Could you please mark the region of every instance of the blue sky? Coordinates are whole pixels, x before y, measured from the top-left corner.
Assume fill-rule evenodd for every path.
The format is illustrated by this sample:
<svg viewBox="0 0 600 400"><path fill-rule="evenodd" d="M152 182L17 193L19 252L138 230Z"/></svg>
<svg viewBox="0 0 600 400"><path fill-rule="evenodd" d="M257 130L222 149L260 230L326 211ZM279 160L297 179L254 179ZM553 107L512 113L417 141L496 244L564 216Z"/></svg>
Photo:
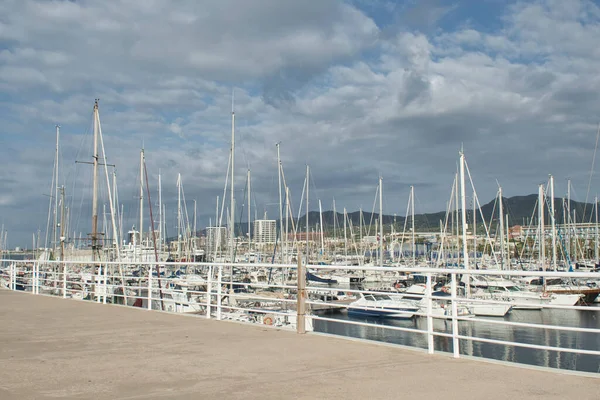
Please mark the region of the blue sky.
<svg viewBox="0 0 600 400"><path fill-rule="evenodd" d="M77 1L6 0L0 3L0 221L9 232L9 245L27 246L33 233L45 233L54 154L54 125L61 124L61 182L67 189L72 232L89 232L90 197L89 168L74 161L91 159L91 116L94 99L98 97L108 160L117 165L119 192L128 227L135 223L139 148L144 144L153 194L160 169L169 227L175 224L176 175L181 172L187 199L198 201L200 227L214 214L216 195L222 195L229 150L231 94L235 89L237 126L236 195L241 203L246 169L252 169L254 202L258 215L276 217L277 181L275 142L281 142L282 162L296 209L299 203L306 163L310 164L315 185L313 205L320 199L327 210L335 197L338 208L371 210L379 174L384 178L384 213L404 214L410 184L416 186L417 212L442 211L449 196L460 147L464 147L480 198L486 202L494 198L497 179L507 196L535 193L551 173L557 178L557 197L566 193L566 179L573 179L575 199L585 200L599 117L600 9L595 2L582 0L498 1L352 1L232 0L200 2L189 0ZM598 192L598 179L592 179L591 196Z"/></svg>

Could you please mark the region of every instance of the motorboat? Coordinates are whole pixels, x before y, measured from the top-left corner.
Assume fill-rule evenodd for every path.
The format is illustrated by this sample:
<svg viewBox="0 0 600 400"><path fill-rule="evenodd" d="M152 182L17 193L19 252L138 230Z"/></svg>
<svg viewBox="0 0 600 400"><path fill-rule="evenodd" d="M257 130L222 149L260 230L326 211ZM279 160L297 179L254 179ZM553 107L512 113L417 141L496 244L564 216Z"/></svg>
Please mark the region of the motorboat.
<svg viewBox="0 0 600 400"><path fill-rule="evenodd" d="M386 294L361 294L361 297L348 305L348 316L384 318L393 319L412 319L419 309L418 303L413 301L400 299L394 299L390 296Z"/></svg>

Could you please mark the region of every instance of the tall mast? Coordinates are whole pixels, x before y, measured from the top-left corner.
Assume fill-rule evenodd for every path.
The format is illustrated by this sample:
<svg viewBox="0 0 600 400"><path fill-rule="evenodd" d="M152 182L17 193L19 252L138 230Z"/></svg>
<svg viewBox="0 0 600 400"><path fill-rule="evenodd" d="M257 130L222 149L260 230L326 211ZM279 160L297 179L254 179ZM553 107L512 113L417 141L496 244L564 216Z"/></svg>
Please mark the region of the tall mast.
<svg viewBox="0 0 600 400"><path fill-rule="evenodd" d="M98 99L96 99L94 106L94 117L93 130L94 134L93 145L93 187L92 210L92 232L91 236L92 246L92 261L96 261L96 253L98 249L97 238L98 240L98 157L98 125L99 121L98 108Z"/></svg>
<svg viewBox="0 0 600 400"><path fill-rule="evenodd" d="M476 206L477 204L476 199L475 190L473 190L473 235L474 241L473 239L474 260L474 265L477 266L477 227L476 220L477 222L476 213Z"/></svg>
<svg viewBox="0 0 600 400"><path fill-rule="evenodd" d="M598 250L599 252L598 246L599 236L598 238L599 231L598 233L599 228L598 223L598 198L596 195L595 200L595 240L594 255L594 259L595 257L594 263L597 264L599 260L598 259Z"/></svg>
<svg viewBox="0 0 600 400"><path fill-rule="evenodd" d="M545 261L545 245L544 208L544 189L542 184L540 184L538 194L538 208L539 242L540 243L539 250L539 261L544 272L546 270Z"/></svg>
<svg viewBox="0 0 600 400"><path fill-rule="evenodd" d="M506 244L507 266L507 270L510 270L510 262L511 258L510 249L509 225L509 216L508 212L505 216L506 237Z"/></svg>
<svg viewBox="0 0 600 400"><path fill-rule="evenodd" d="M577 224L576 209L575 207L572 211L573 215L572 221L573 239L573 246L572 259L575 260L578 255L577 251L578 249L578 239Z"/></svg>
<svg viewBox="0 0 600 400"><path fill-rule="evenodd" d="M230 262L234 263L234 251L235 229L235 209L234 186L234 179L235 145L235 122L234 99L234 94L232 91L232 95L231 128L231 193L231 197L230 201L231 205L230 214L231 212L230 218L231 222L230 227Z"/></svg>
<svg viewBox="0 0 600 400"><path fill-rule="evenodd" d="M278 181L279 203L279 224L280 244L283 244L283 225L282 194L281 171L280 146L281 141L276 143L277 155ZM249 209L249 222L250 220L250 207ZM284 249L282 245L282 254ZM249 202L250 205L250 199ZM283 261L283 256L282 259Z"/></svg>
<svg viewBox="0 0 600 400"><path fill-rule="evenodd" d="M552 245L552 262L553 270L556 271L557 269L557 259L556 236L555 216L554 193L554 179L552 175L550 175L550 207L551 225L552 235L551 233Z"/></svg>
<svg viewBox="0 0 600 400"><path fill-rule="evenodd" d="M194 239L196 237L197 227L197 201L198 200L194 199L194 212L193 231L193 235Z"/></svg>
<svg viewBox="0 0 600 400"><path fill-rule="evenodd" d="M111 213L115 212L115 217L118 217L118 213L117 196L116 191L117 193L116 173L115 169L114 171L113 169L112 176L112 204ZM116 236L115 241L116 246L119 246L119 240ZM112 218L111 216L111 220L112 222Z"/></svg>
<svg viewBox="0 0 600 400"><path fill-rule="evenodd" d="M470 270L469 263L469 258L467 246L467 230L466 207L465 182L465 161L463 152L461 150L460 157L460 172L461 194L461 200L462 232L462 244L464 265L466 270ZM470 286L467 284L467 288Z"/></svg>
<svg viewBox="0 0 600 400"><path fill-rule="evenodd" d="M415 224L414 195L414 186L410 186L411 208L411 218L412 240L412 250L413 266L416 266L416 251L415 230Z"/></svg>
<svg viewBox="0 0 600 400"><path fill-rule="evenodd" d="M568 253L572 260L573 253L572 255L571 236L571 225L570 221L571 215L571 207L570 209L571 201L571 181L572 180L568 179L567 184L567 205L566 218L565 222L567 231L567 236L568 246L567 244ZM565 214L564 211L563 214Z"/></svg>
<svg viewBox="0 0 600 400"><path fill-rule="evenodd" d="M217 194L216 203L215 225L215 230L211 233L213 233L212 240L214 241L213 246L214 244L214 254L213 259L214 261L217 257L220 238L220 233L219 212L219 197Z"/></svg>
<svg viewBox="0 0 600 400"><path fill-rule="evenodd" d="M288 249L287 245L288 241L289 221L290 214L289 193L289 189L286 185L285 187L286 197L285 196L286 208L285 237L285 256L286 260L285 261L283 261L287 263L288 253Z"/></svg>
<svg viewBox="0 0 600 400"><path fill-rule="evenodd" d="M163 234L163 224L162 199L162 195L161 174L159 169L158 180L158 195L159 217L159 233L158 250L162 252Z"/></svg>
<svg viewBox="0 0 600 400"><path fill-rule="evenodd" d="M309 260L309 179L310 173L309 166L307 163L306 168L306 225L305 229L306 237L306 263L308 266Z"/></svg>
<svg viewBox="0 0 600 400"><path fill-rule="evenodd" d="M178 193L178 203L177 218L178 222L177 227L178 225L177 232L177 244L178 260L182 259L181 258L181 241L182 237L181 232L181 228L182 224L181 219L182 219L181 212L181 175L182 174L178 173L177 183Z"/></svg>
<svg viewBox="0 0 600 400"><path fill-rule="evenodd" d="M337 234L336 230L337 214L336 207L335 198L333 198L333 232L334 250L337 242Z"/></svg>
<svg viewBox="0 0 600 400"><path fill-rule="evenodd" d="M248 168L247 175L247 182L248 190L247 195L248 209L247 213L248 219L248 251L251 252L251 172ZM281 230L281 186L280 189L280 228ZM282 233L280 230L280 234ZM281 246L281 240L280 243Z"/></svg>
<svg viewBox="0 0 600 400"><path fill-rule="evenodd" d="M64 259L64 245L65 239L64 218L64 199L65 195L64 191L64 187L63 185L60 189L61 197L61 203L60 224L60 260L63 261Z"/></svg>
<svg viewBox="0 0 600 400"><path fill-rule="evenodd" d="M457 260L457 265L460 265L460 249L459 242L460 234L459 211L459 192L458 188L459 182L459 176L457 171L455 177L456 186L457 190L455 192L455 214L456 226L456 240Z"/></svg>
<svg viewBox="0 0 600 400"><path fill-rule="evenodd" d="M383 183L383 179L381 175L379 178L379 232L380 236L379 241L379 263L381 267L383 264L383 202L382 197Z"/></svg>
<svg viewBox="0 0 600 400"><path fill-rule="evenodd" d="M324 240L323 229L323 225L322 206L320 198L318 202L319 203L319 207L320 225L320 231L321 251L321 255L324 256Z"/></svg>
<svg viewBox="0 0 600 400"><path fill-rule="evenodd" d="M359 212L359 228L360 232L359 236L360 238L360 243L361 257L365 255L364 254L362 250L363 248L363 216L362 207L360 207Z"/></svg>
<svg viewBox="0 0 600 400"><path fill-rule="evenodd" d="M143 238L143 210L144 204L143 206L144 194L144 150L142 147L140 154L140 207L139 224L140 240L139 244L140 248L140 260L142 260Z"/></svg>
<svg viewBox="0 0 600 400"><path fill-rule="evenodd" d="M56 248L57 244L57 236L58 222L59 224L58 217L58 205L59 183L58 184L59 176L59 144L60 126L56 124L56 136L55 173L55 188L54 198L55 202L54 213L54 233L53 248Z"/></svg>
<svg viewBox="0 0 600 400"><path fill-rule="evenodd" d="M344 206L343 210L344 226L343 224L344 230L344 254L347 258L347 211L345 207Z"/></svg>
<svg viewBox="0 0 600 400"><path fill-rule="evenodd" d="M504 219L503 204L502 189L500 186L498 191L499 207L499 219L498 217L499 222L500 234L499 232L500 239L500 243L501 269L504 270L506 269L505 251L504 234Z"/></svg>

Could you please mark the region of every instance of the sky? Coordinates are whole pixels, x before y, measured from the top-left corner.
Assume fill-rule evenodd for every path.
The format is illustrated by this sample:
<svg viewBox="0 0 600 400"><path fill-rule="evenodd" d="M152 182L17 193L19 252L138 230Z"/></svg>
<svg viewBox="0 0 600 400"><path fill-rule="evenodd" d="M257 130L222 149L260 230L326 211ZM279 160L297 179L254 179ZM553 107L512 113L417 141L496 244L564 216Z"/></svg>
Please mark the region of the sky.
<svg viewBox="0 0 600 400"><path fill-rule="evenodd" d="M384 213L405 215L410 186L415 186L416 213L442 211L448 202L461 147L482 204L493 199L500 184L506 197L535 193L551 173L556 179L556 197L566 194L568 178L573 181L572 197L583 202L588 194L593 197L600 189L597 174L591 174L598 127L600 99L600 6L595 2L584 0L505 1L499 0L416 1L362 0L335 1L259 0L114 0L3 0L0 4L0 222L8 232L8 246L31 247L32 236L40 232L40 247L45 243L55 152L55 125L60 124L59 185L65 186L71 233L85 235L91 231L91 167L74 161L92 161L92 106L98 97L107 162L116 166L119 203L123 205L126 229L135 224L139 209L139 150L144 147L153 207L157 215L157 180L161 174L168 233L176 230L177 176L180 172L190 220L195 199L199 229L214 221L217 196L223 196L230 147L232 96L234 92L236 123L235 191L237 216L241 214L248 168L252 172L252 214L278 218L277 142L294 210L297 215L307 163L311 168L310 209L331 209L334 197L337 209L372 211L379 177L383 177ZM105 205L108 211L106 180L102 169L100 193L101 223Z"/></svg>

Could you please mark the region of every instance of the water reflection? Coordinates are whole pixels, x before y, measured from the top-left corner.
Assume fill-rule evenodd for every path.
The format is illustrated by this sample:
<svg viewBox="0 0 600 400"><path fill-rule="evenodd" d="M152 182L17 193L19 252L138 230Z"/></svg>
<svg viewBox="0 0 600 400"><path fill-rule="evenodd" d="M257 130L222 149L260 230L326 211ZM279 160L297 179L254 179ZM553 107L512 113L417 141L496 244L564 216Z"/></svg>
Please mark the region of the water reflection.
<svg viewBox="0 0 600 400"><path fill-rule="evenodd" d="M600 356L546 350L542 350L473 341L460 339L460 354L546 367L600 373ZM459 321L459 331L461 335L516 342L574 349L600 350L600 335L593 333L562 331L551 329L505 326L499 324L475 321ZM427 338L426 334L399 331L385 328L388 326L395 326L426 331L428 323L424 317L413 320L382 320L372 319L366 321L380 326L360 326L341 322L315 321L314 325L315 331L397 344L427 349ZM509 321L549 325L559 325L600 329L600 308L593 308L588 311L560 310L548 310L536 311L514 310L505 319ZM453 352L452 338L434 337L435 351ZM438 332L451 333L451 322L434 318L434 330ZM349 318L345 312L326 316L341 320L365 321L366 320Z"/></svg>

